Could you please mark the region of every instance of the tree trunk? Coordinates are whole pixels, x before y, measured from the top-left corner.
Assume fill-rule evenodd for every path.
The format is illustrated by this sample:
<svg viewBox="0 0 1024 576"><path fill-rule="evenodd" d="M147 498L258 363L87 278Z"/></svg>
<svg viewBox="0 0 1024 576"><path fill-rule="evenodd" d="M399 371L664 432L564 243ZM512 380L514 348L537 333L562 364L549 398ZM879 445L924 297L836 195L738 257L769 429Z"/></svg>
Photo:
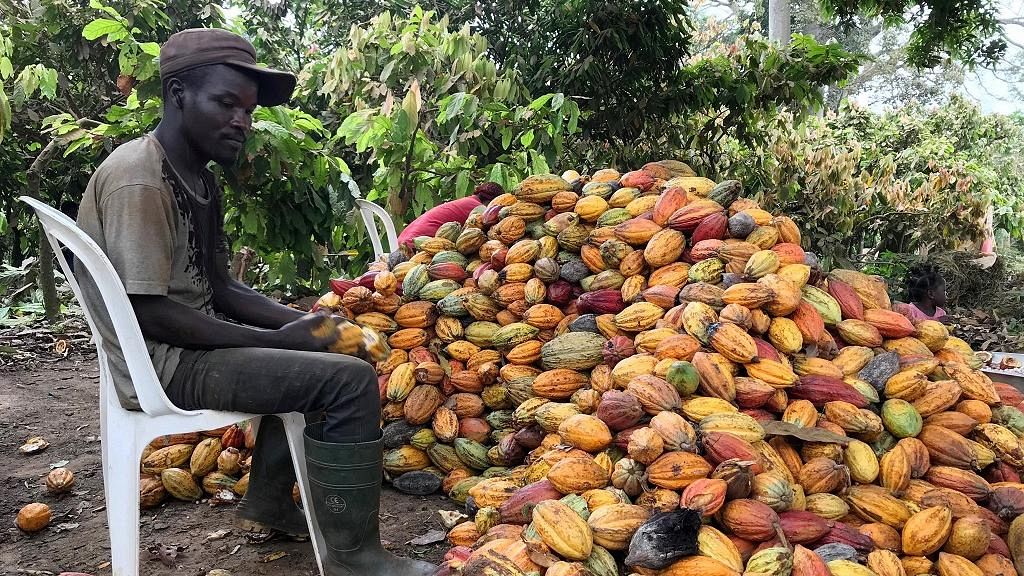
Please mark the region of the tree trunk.
<svg viewBox="0 0 1024 576"><path fill-rule="evenodd" d="M41 225L39 231L39 273L38 280L43 296L45 316L48 322L53 323L57 321L60 313L60 303L57 293L53 265L54 255L50 244Z"/></svg>
<svg viewBox="0 0 1024 576"><path fill-rule="evenodd" d="M22 262L24 258L21 249L21 238L22 240L21 228L17 220L19 216L17 208L14 203L8 204L7 215L8 227L12 232L12 242L9 262L15 266L19 266Z"/></svg>
<svg viewBox="0 0 1024 576"><path fill-rule="evenodd" d="M782 45L788 44L790 40L791 34L790 11L789 0L769 0L768 5L768 17L769 39Z"/></svg>
<svg viewBox="0 0 1024 576"><path fill-rule="evenodd" d="M244 283L245 275L250 264L255 254L249 247L244 247L234 253L230 268L230 274L236 281Z"/></svg>
<svg viewBox="0 0 1024 576"><path fill-rule="evenodd" d="M48 321L52 323L58 319L60 307L53 270L53 261L54 255L41 224L38 233L39 273L37 279L38 284L43 294L45 316ZM27 188L26 193L30 198L39 199L39 195L41 179L43 173L63 142L54 139L47 144L35 159L26 172ZM84 127L97 124L94 120L84 119L77 120L78 127Z"/></svg>
<svg viewBox="0 0 1024 576"><path fill-rule="evenodd" d="M48 322L53 323L59 318L60 304L57 294L53 266L54 254L41 224L38 233L39 272L37 276L37 281L43 296L45 316ZM57 140L51 140L35 159L26 173L27 181L27 196L38 200L42 173L57 150Z"/></svg>

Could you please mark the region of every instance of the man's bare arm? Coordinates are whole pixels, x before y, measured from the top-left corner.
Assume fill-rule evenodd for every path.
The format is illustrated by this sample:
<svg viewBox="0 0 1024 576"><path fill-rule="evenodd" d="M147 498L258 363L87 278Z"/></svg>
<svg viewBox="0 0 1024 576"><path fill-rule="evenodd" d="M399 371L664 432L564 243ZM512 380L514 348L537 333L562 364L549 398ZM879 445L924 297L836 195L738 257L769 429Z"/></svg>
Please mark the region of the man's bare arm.
<svg viewBox="0 0 1024 576"><path fill-rule="evenodd" d="M273 301L241 283L229 278L225 277L213 283L215 309L233 319L246 324L263 328L276 329L302 317L305 313Z"/></svg>
<svg viewBox="0 0 1024 576"><path fill-rule="evenodd" d="M228 273L227 252L218 251L216 271L211 275L210 281L214 296L214 306L217 311L241 323L262 328L277 329L303 316L303 312L288 307L273 301L242 283L235 280Z"/></svg>
<svg viewBox="0 0 1024 576"><path fill-rule="evenodd" d="M214 318L163 296L147 295L129 295L144 337L183 348L196 349L211 349L245 347L260 347L315 351L324 351L334 340L334 330L324 331L324 336L314 336L315 329L326 319L321 315L303 315L299 313L296 319L272 330L237 325Z"/></svg>

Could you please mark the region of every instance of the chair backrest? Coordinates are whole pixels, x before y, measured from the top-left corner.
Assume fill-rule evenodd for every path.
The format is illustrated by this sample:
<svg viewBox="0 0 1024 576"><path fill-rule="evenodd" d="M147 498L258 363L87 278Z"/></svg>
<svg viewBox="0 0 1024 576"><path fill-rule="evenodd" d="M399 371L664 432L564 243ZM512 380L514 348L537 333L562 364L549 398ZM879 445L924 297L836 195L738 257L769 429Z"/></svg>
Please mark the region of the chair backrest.
<svg viewBox="0 0 1024 576"><path fill-rule="evenodd" d="M375 259L379 259L398 249L397 235L393 221L385 209L372 202L362 199L355 199L374 251ZM386 252L382 246L380 233L373 217L380 219L384 226L389 246Z"/></svg>
<svg viewBox="0 0 1024 576"><path fill-rule="evenodd" d="M96 321L96 311L91 309L61 250L61 245L66 246L86 269L99 291L122 352L142 411L154 416L175 413L186 413L168 400L158 380L130 300L113 266L100 247L65 214L37 200L23 196L19 198L34 209L61 268L84 312L93 334L101 369L109 375L110 369ZM101 378L101 407L121 407L112 378Z"/></svg>

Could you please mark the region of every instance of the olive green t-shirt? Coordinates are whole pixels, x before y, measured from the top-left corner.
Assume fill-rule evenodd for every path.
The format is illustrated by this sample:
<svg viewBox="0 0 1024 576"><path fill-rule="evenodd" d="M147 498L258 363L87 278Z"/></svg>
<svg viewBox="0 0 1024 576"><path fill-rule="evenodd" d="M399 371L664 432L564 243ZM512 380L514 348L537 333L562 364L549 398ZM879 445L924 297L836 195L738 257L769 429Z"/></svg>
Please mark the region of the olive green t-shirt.
<svg viewBox="0 0 1024 576"><path fill-rule="evenodd" d="M205 189L198 194L187 187L168 160L158 140L151 134L119 146L97 169L89 181L78 214L78 226L90 236L106 254L129 295L159 295L209 315L214 315L213 292L206 272L222 261L216 252L225 250L220 209L220 191L211 173L204 174ZM75 273L109 359L113 379L121 405L132 410L139 407L123 355L96 286L80 262L76 262ZM174 374L182 349L168 344L147 339L146 344L159 380L166 387Z"/></svg>

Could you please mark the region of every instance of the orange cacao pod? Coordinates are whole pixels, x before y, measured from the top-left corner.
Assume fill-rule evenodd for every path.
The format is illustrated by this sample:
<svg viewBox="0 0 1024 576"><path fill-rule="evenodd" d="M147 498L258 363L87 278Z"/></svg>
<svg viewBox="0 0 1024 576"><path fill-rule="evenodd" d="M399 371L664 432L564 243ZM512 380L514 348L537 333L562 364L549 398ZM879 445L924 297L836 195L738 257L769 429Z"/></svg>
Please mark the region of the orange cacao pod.
<svg viewBox="0 0 1024 576"><path fill-rule="evenodd" d="M757 542L765 541L774 537L779 523L779 517L776 512L766 505L755 500L745 499L728 501L723 507L720 513L720 519L723 525L736 535L742 538Z"/></svg>

